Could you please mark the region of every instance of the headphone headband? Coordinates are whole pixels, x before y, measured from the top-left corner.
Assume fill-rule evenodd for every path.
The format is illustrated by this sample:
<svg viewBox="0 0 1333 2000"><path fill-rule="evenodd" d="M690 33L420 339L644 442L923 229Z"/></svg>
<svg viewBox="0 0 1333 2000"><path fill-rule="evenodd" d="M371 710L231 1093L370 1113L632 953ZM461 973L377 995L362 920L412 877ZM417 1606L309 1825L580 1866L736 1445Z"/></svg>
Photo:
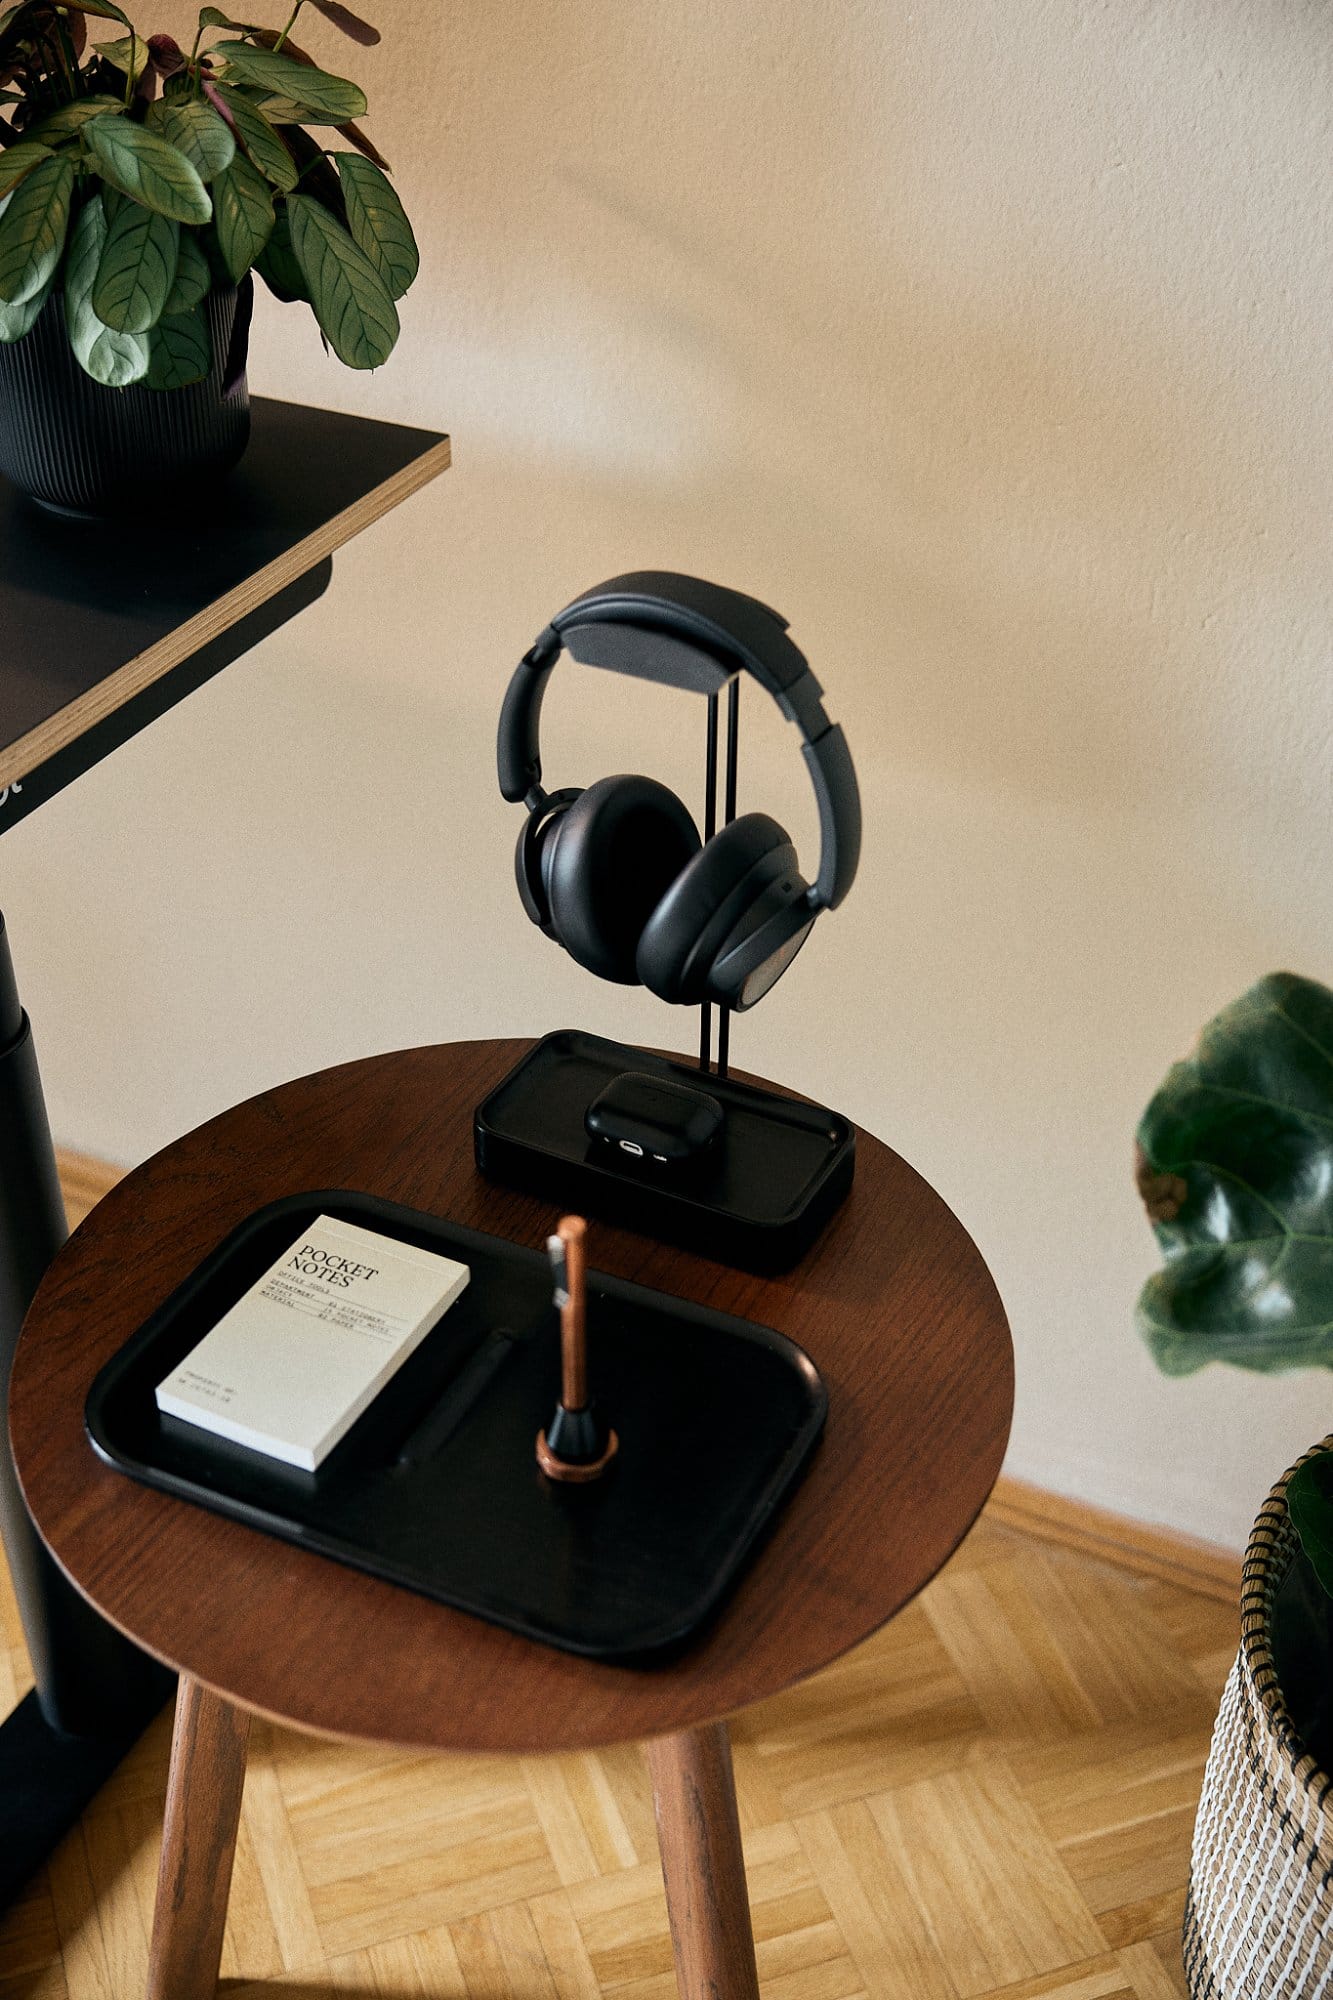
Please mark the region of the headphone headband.
<svg viewBox="0 0 1333 2000"><path fill-rule="evenodd" d="M856 872L861 834L859 791L841 726L830 724L822 706L822 690L780 616L756 599L704 580L667 572L638 572L614 578L577 598L552 620L514 672L501 709L497 747L500 790L506 801L524 800L533 811L546 801L541 784L540 713L547 682L562 649L584 664L709 695L718 694L739 670L749 673L802 733L802 749L818 803L821 843L819 871L811 893L815 907L835 907L847 893Z"/></svg>

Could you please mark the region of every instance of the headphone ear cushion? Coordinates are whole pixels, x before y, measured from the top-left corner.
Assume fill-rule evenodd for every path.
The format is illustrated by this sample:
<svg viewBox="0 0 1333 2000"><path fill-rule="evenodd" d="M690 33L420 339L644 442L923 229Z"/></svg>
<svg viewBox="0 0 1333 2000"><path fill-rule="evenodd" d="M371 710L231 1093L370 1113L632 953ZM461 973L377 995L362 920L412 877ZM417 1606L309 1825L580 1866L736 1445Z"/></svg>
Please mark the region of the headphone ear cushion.
<svg viewBox="0 0 1333 2000"><path fill-rule="evenodd" d="M799 876L796 852L785 829L765 813L748 813L727 824L707 843L671 885L643 928L636 956L638 977L656 996L669 1003L696 1004L709 996L708 982L716 958L765 889L780 878L791 884L793 897L807 888Z"/></svg>
<svg viewBox="0 0 1333 2000"><path fill-rule="evenodd" d="M542 878L554 933L576 961L601 978L637 985L636 952L644 925L678 875L700 851L700 838L690 813L675 794L656 780L634 775L616 775L599 780L583 792L556 821L541 850Z"/></svg>
<svg viewBox="0 0 1333 2000"><path fill-rule="evenodd" d="M555 938L545 884L546 856L552 837L566 809L581 796L581 788L568 788L552 795L540 810L528 814L519 833L515 851L515 877L521 903L528 917L549 937Z"/></svg>

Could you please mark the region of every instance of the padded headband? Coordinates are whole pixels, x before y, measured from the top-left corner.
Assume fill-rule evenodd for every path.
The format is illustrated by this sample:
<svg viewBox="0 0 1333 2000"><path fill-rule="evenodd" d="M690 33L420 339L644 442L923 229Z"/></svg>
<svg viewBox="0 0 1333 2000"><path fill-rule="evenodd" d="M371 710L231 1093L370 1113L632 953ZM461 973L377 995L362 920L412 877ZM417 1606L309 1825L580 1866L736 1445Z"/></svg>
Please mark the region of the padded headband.
<svg viewBox="0 0 1333 2000"><path fill-rule="evenodd" d="M822 690L779 615L754 598L699 579L668 572L639 572L615 578L582 595L555 617L515 670L502 705L496 755L502 796L536 810L547 802L541 784L540 715L547 682L562 649L584 664L709 695L718 694L739 670L749 673L772 696L786 717L797 724L818 807L821 843L819 870L811 894L815 907L835 907L851 888L860 855L861 819L858 784L842 728L829 722L822 706Z"/></svg>

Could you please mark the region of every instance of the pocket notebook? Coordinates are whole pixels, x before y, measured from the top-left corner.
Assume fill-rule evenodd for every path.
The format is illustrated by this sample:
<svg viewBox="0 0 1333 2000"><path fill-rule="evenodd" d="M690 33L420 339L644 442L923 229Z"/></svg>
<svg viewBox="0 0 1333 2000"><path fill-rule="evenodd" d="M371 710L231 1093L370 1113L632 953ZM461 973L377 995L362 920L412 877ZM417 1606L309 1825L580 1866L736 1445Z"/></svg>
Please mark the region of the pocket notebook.
<svg viewBox="0 0 1333 2000"><path fill-rule="evenodd" d="M467 1265L344 1220L318 1215L155 1389L159 1411L306 1471L314 1471L465 1289L471 1276Z"/></svg>

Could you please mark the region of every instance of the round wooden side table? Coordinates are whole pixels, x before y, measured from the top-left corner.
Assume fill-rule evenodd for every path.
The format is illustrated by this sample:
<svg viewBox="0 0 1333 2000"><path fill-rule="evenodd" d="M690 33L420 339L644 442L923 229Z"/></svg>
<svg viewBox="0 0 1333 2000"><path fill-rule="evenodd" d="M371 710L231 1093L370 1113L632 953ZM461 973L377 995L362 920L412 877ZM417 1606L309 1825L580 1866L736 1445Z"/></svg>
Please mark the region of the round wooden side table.
<svg viewBox="0 0 1333 2000"><path fill-rule="evenodd" d="M1003 1308L977 1249L944 1202L902 1159L862 1131L853 1192L802 1265L781 1277L752 1276L601 1224L592 1260L599 1269L783 1330L814 1357L830 1393L828 1428L810 1469L715 1624L680 1656L646 1670L607 1666L544 1647L137 1483L102 1464L84 1433L84 1398L100 1367L229 1231L262 1204L293 1192L356 1188L537 1248L553 1226L553 1207L484 1180L472 1162L471 1112L530 1045L495 1040L430 1047L350 1063L267 1091L184 1136L117 1185L57 1256L30 1312L13 1367L10 1421L19 1477L39 1530L74 1583L116 1625L180 1674L150 1970L149 2000L204 2000L215 1993L251 1712L330 1736L457 1751L557 1752L643 1739L652 1780L680 1991L685 2000L758 2000L726 1716L814 1673L888 1621L940 1568L975 1520L999 1471L1012 1411L1012 1351Z"/></svg>

